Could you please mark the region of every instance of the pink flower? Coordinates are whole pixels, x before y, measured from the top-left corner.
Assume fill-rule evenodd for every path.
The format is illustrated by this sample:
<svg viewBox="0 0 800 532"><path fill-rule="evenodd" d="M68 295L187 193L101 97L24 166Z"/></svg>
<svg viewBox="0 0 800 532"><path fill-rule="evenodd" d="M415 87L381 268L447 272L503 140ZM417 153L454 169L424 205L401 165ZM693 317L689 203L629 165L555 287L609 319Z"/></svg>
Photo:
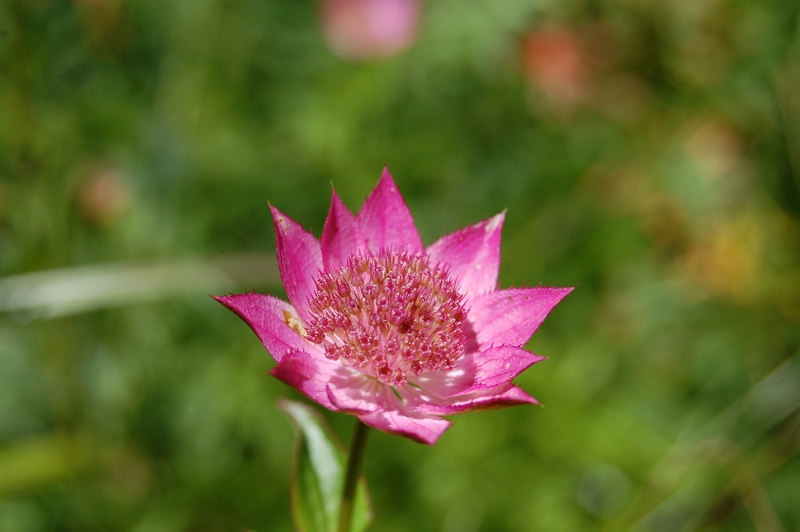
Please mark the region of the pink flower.
<svg viewBox="0 0 800 532"><path fill-rule="evenodd" d="M240 316L253 330L278 363L271 373L330 410L352 414L371 427L433 445L450 424L443 416L475 410L537 402L510 381L528 367L544 358L521 349L552 308L573 289L541 287L497 290L502 213L445 237L425 248L410 213L387 169L355 218L335 193L320 241L272 206L280 273L291 305L273 296L252 293L215 298Z"/></svg>
<svg viewBox="0 0 800 532"><path fill-rule="evenodd" d="M349 60L367 60L393 57L406 49L415 41L420 13L419 0L324 0L322 10L323 28L328 45L337 56Z"/></svg>
<svg viewBox="0 0 800 532"><path fill-rule="evenodd" d="M531 33L524 39L523 50L524 67L530 83L539 89L546 98L563 111L570 111L584 100L589 90L589 74L587 66L587 54L574 32L565 28L545 28Z"/></svg>

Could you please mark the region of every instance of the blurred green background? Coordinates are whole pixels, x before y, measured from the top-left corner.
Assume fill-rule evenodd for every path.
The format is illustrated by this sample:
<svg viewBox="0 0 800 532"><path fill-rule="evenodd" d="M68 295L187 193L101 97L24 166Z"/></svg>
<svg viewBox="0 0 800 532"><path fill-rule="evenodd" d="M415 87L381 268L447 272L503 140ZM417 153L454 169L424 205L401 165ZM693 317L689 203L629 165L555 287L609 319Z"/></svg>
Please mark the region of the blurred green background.
<svg viewBox="0 0 800 532"><path fill-rule="evenodd" d="M274 266L274 242L267 200L319 236L333 185L351 209L357 210L387 164L410 207L426 242L507 209L500 286L578 286L541 327L528 347L551 359L526 371L516 382L545 405L462 415L434 448L373 432L364 468L377 512L374 531L800 530L800 50L800 3L784 0L567 0L429 0L421 6L418 34L409 48L391 57L362 62L339 59L326 42L320 3L269 0L2 0L0 15L0 531L290 530L288 488L294 431L275 400L299 395L266 373L275 365L248 327L206 295L255 289L284 296ZM347 442L354 419L325 412L337 433Z"/></svg>

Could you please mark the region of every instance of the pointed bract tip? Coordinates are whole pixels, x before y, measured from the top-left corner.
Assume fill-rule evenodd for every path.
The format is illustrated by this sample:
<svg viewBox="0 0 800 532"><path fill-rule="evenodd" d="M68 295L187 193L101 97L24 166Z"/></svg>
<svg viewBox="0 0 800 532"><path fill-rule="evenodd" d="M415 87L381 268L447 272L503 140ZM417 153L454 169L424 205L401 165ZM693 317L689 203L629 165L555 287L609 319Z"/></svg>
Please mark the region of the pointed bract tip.
<svg viewBox="0 0 800 532"><path fill-rule="evenodd" d="M490 233L501 227L504 222L506 214L506 210L503 211L492 217L488 219L484 230L488 233Z"/></svg>
<svg viewBox="0 0 800 532"><path fill-rule="evenodd" d="M379 187L384 181L388 181L390 184L394 185L394 181L392 175L391 175L387 166L384 166L378 185Z"/></svg>
<svg viewBox="0 0 800 532"><path fill-rule="evenodd" d="M228 308L230 308L230 301L233 296L231 294L225 295L215 295L209 294L209 298L210 297L217 302Z"/></svg>
<svg viewBox="0 0 800 532"><path fill-rule="evenodd" d="M287 221L291 221L291 219L281 211L274 206L270 204L269 206L272 218L274 223L276 227L280 225L284 227Z"/></svg>
<svg viewBox="0 0 800 532"><path fill-rule="evenodd" d="M349 211L349 209L344 203L332 185L331 196L331 203L329 213L334 212L334 208L341 208L345 209Z"/></svg>

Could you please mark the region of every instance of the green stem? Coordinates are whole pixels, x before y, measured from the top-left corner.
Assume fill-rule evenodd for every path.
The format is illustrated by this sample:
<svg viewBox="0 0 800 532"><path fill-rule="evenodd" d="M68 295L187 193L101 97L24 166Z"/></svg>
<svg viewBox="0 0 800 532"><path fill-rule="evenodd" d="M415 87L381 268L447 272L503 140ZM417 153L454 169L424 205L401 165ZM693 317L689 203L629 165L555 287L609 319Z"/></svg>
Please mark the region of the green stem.
<svg viewBox="0 0 800 532"><path fill-rule="evenodd" d="M339 513L338 528L338 532L351 532L351 528L352 514L356 489L361 470L366 447L367 437L369 433L369 427L357 419L355 430L351 444L350 453L348 459L346 476L344 481Z"/></svg>

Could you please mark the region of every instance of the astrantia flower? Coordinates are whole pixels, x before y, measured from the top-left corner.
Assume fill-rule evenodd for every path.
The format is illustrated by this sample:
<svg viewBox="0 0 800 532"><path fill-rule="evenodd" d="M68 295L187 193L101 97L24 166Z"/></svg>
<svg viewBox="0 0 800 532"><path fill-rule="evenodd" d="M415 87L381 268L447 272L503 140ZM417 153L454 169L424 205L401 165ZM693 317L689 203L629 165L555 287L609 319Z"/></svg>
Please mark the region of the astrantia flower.
<svg viewBox="0 0 800 532"><path fill-rule="evenodd" d="M419 0L324 0L322 6L322 18L324 33L329 46L336 55L343 59L360 61L387 58L397 55L412 45L416 37L420 14Z"/></svg>
<svg viewBox="0 0 800 532"><path fill-rule="evenodd" d="M572 289L543 287L497 290L502 213L440 239L428 248L423 245L411 215L387 170L355 218L335 193L320 241L272 206L276 234L278 265L290 304L271 296L253 293L215 298L237 314L251 327L278 364L271 373L330 410L352 414L371 427L430 444L435 443L451 422L441 417L474 410L537 402L510 381L525 369L543 358L521 349L549 312Z"/></svg>

